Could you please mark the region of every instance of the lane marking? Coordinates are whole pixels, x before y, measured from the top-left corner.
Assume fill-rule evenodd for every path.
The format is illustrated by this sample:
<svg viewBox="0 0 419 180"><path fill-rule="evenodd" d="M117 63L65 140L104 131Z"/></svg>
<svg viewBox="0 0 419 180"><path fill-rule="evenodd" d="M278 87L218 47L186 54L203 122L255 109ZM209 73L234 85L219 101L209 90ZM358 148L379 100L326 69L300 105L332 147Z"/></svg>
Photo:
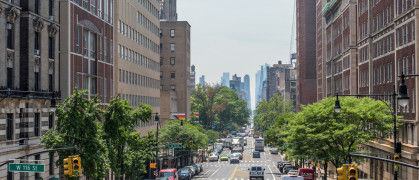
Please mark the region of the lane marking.
<svg viewBox="0 0 419 180"><path fill-rule="evenodd" d="M237 171L238 167L238 165L236 165L236 167L231 176L230 175L230 179L232 179Z"/></svg>
<svg viewBox="0 0 419 180"><path fill-rule="evenodd" d="M210 174L212 175L207 178L210 178L217 172L222 168L220 167L218 167L216 171L213 172L215 173Z"/></svg>
<svg viewBox="0 0 419 180"><path fill-rule="evenodd" d="M268 164L268 168L273 178L273 180L275 180L275 177L269 165Z"/></svg>

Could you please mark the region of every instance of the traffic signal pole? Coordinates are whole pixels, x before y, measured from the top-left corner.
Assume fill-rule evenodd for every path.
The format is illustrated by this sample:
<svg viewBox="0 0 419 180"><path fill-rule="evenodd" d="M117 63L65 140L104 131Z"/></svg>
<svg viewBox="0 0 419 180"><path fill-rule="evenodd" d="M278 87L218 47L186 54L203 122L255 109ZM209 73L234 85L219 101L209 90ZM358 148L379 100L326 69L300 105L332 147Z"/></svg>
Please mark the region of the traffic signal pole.
<svg viewBox="0 0 419 180"><path fill-rule="evenodd" d="M394 152L396 156L397 150L397 135L396 118L396 98L397 94L395 88L395 86L393 86L393 97L392 95L393 99L393 122L394 128L393 126L394 140ZM394 180L397 180L398 178L398 172L396 171L394 171ZM403 80L404 82L404 79Z"/></svg>

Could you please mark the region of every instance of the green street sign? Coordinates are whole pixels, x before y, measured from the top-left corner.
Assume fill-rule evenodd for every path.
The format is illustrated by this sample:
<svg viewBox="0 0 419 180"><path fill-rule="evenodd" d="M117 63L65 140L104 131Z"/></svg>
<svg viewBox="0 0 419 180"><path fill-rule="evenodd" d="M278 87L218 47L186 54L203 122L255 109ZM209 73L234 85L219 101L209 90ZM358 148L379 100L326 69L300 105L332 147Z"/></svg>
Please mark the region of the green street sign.
<svg viewBox="0 0 419 180"><path fill-rule="evenodd" d="M45 172L45 165L41 164L11 164L13 163L9 164L9 171L18 172L41 172L41 173Z"/></svg>
<svg viewBox="0 0 419 180"><path fill-rule="evenodd" d="M182 144L170 144L169 143L168 148L182 148Z"/></svg>
<svg viewBox="0 0 419 180"><path fill-rule="evenodd" d="M211 144L215 143L212 141L207 142L210 144Z"/></svg>

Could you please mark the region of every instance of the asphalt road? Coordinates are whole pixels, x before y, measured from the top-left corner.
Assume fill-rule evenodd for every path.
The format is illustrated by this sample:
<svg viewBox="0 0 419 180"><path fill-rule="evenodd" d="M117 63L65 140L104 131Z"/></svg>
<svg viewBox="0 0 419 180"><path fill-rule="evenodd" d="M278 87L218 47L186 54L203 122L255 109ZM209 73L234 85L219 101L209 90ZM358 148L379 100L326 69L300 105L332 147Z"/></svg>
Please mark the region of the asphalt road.
<svg viewBox="0 0 419 180"><path fill-rule="evenodd" d="M261 158L253 158L252 153L254 150L254 142L253 138L248 137L248 143L244 151L243 158L239 164L232 164L228 161L208 162L203 163L204 171L192 178L195 180L245 180L249 179L249 173L248 168L255 166L261 166L265 168L264 179L267 180L279 180L280 174L279 170L276 166L277 161L282 158L278 155L269 153L269 148L265 146L265 152L261 152ZM230 155L230 149L225 148L222 153L222 154Z"/></svg>

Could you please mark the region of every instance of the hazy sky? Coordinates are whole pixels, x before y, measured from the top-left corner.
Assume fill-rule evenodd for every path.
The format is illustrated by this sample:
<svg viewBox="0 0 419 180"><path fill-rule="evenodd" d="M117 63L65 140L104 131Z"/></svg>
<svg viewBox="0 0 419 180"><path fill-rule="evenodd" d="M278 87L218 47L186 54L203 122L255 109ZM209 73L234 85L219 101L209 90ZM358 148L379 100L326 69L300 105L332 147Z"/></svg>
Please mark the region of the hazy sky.
<svg viewBox="0 0 419 180"><path fill-rule="evenodd" d="M230 72L231 76L235 74L243 78L245 74L249 74L250 78L251 86L252 108L256 107L254 103L255 93L255 75L260 66L266 63L271 65L276 63L280 60L286 63L289 62L289 57L293 15L295 6L293 0L194 0L177 0L178 21L188 21L191 26L191 63L196 66L196 79L198 84L200 76L205 75L206 82L211 83L216 83L220 81L223 72Z"/></svg>

